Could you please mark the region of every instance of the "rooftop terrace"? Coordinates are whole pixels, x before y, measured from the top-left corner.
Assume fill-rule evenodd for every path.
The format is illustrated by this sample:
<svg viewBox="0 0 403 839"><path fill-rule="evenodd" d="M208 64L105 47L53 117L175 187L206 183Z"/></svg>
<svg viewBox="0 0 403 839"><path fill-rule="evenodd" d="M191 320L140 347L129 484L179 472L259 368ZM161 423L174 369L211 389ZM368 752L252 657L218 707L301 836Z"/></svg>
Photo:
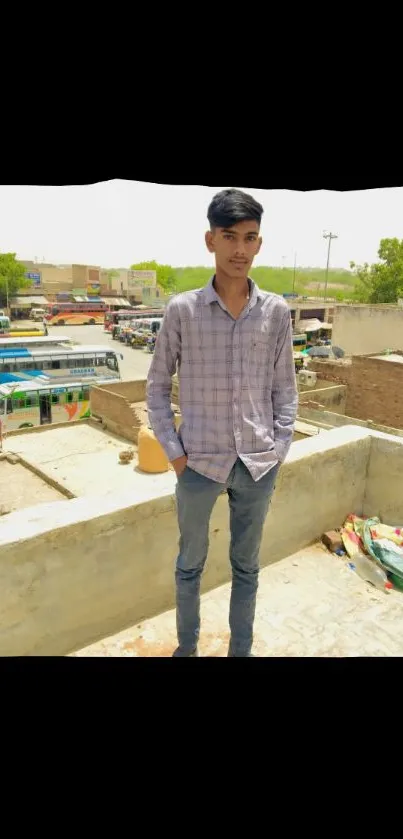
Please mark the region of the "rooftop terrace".
<svg viewBox="0 0 403 839"><path fill-rule="evenodd" d="M37 505L0 517L0 655L61 655L73 653L123 631L127 632L125 643L138 645L124 649L143 655L158 654L169 655L174 645L172 609L174 605L174 564L178 538L172 473L160 477L165 485L135 474L131 467L116 467L124 476L127 470L136 477L135 483L104 493L105 476L98 467L98 490L93 484L89 495ZM261 553L262 576L256 632L257 654L318 655L372 654L397 655L402 652L400 645L403 596L396 592L378 594L357 578L342 563L313 545L324 531L340 526L348 514L377 515L388 524L402 524L403 498L403 439L358 427L346 426L294 443L279 476L275 496L265 525ZM221 495L212 514L209 557L201 588L206 597L202 652L221 655L226 648L228 585L230 575L228 556L228 506L226 497ZM115 642L104 642L104 649L113 649Z"/></svg>
<svg viewBox="0 0 403 839"><path fill-rule="evenodd" d="M321 545L316 544L263 569L261 573L255 620L254 655L265 656L403 656L403 595L395 590L386 595L367 584L348 568L347 562L332 555ZM175 629L175 611L171 610L85 648L75 654L80 657L161 657L170 656L177 645ZM201 613L202 623L199 650L201 656L218 657L227 656L229 639L228 620L230 585L226 584L202 596Z"/></svg>
<svg viewBox="0 0 403 839"><path fill-rule="evenodd" d="M154 494L168 489L173 492L176 478L173 471L164 474L150 475L137 471L137 447L125 439L106 431L100 426L85 422L79 422L60 427L56 426L11 435L6 439L5 450L19 456L34 467L43 478L66 490L74 497L103 496L126 490L133 491L136 495L140 492L143 499L147 498L150 492ZM133 447L135 457L128 465L122 465L119 461L119 453ZM24 481L24 477L15 472L12 479L18 483Z"/></svg>

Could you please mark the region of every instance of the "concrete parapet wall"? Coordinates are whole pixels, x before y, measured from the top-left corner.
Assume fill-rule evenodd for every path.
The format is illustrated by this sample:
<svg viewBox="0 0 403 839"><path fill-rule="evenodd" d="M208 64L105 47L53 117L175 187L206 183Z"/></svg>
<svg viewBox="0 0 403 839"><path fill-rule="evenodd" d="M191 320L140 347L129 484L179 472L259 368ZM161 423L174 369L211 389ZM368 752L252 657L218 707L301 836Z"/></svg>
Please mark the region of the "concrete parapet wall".
<svg viewBox="0 0 403 839"><path fill-rule="evenodd" d="M345 385L329 385L326 387L308 388L299 392L299 404L303 404L308 403L336 413L344 414L346 409L347 389Z"/></svg>
<svg viewBox="0 0 403 839"><path fill-rule="evenodd" d="M172 607L174 603L174 567L178 537L174 494L175 478L172 474L172 487L163 496L153 497L153 489L115 495L80 498L41 505L0 518L0 655L59 655L67 653ZM403 441L356 427L349 426L294 443L279 476L276 491L264 531L261 553L262 566L287 556L316 540L324 531L340 525L349 512L380 514L391 524L403 509ZM210 531L210 551L203 583L204 592L230 579L228 555L228 504L225 496L221 496L213 512ZM385 462L390 469L390 477L384 467Z"/></svg>

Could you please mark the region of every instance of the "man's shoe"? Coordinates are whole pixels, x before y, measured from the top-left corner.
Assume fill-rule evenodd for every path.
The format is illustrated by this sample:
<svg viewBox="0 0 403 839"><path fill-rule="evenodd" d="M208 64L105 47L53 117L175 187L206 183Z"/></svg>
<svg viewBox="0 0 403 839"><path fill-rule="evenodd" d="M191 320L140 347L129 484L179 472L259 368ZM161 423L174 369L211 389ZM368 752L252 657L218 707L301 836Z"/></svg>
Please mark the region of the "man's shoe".
<svg viewBox="0 0 403 839"><path fill-rule="evenodd" d="M228 649L227 657L255 657L253 653L251 652L250 652L244 656L236 656L229 650Z"/></svg>
<svg viewBox="0 0 403 839"><path fill-rule="evenodd" d="M199 657L199 654L197 646L193 651L189 652L183 650L179 647L177 647L172 656L173 657Z"/></svg>

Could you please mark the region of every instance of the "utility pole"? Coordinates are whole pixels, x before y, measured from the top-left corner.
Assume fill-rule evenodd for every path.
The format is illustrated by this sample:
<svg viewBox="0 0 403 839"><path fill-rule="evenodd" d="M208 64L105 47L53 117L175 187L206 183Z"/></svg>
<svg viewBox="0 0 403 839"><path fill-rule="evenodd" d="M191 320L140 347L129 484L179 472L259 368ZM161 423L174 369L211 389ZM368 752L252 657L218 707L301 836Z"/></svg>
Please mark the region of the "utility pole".
<svg viewBox="0 0 403 839"><path fill-rule="evenodd" d="M296 261L297 255L295 251L294 256L294 263L293 282L293 294L295 291L296 273Z"/></svg>
<svg viewBox="0 0 403 839"><path fill-rule="evenodd" d="M338 235L331 232L323 232L323 238L328 240L328 248L327 261L326 272L325 285L324 298L324 302L326 302L327 298L328 274L329 270L330 252L331 243L332 239L338 238Z"/></svg>

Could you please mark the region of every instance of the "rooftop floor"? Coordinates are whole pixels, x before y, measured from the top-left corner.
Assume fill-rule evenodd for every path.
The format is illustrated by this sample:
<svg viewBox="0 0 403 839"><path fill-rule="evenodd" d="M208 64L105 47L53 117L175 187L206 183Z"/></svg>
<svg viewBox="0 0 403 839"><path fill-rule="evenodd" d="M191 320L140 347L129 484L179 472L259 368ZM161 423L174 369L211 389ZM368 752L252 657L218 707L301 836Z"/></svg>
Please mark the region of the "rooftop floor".
<svg viewBox="0 0 403 839"><path fill-rule="evenodd" d="M31 507L34 498L37 504L60 500L65 500L65 496L56 489L51 486L38 476L34 474L20 463L12 464L5 460L0 460L0 503L3 513L16 511Z"/></svg>
<svg viewBox="0 0 403 839"><path fill-rule="evenodd" d="M403 364L403 356L395 353L388 353L390 354L385 354L381 355L373 356L372 357L378 360L386 361L390 362L399 363Z"/></svg>
<svg viewBox="0 0 403 839"><path fill-rule="evenodd" d="M361 656L403 656L403 595L396 591L388 593L374 589L349 569L345 560L335 557L317 544L261 570L256 613L254 654L258 656L356 657ZM74 654L80 657L126 656L137 657L170 657L176 646L175 611L169 611L120 633L85 648ZM200 647L201 656L226 657L229 639L228 616L230 585L226 584L204 595L201 608L202 620Z"/></svg>
<svg viewBox="0 0 403 839"><path fill-rule="evenodd" d="M174 471L156 475L140 472L137 467L137 448L127 441L105 431L101 428L84 423L61 427L54 426L43 431L15 435L7 439L4 449L20 456L67 489L77 497L106 495L131 489L147 498L164 494L168 491L173 492L175 483ZM125 465L119 463L119 452L134 447L135 455L134 460Z"/></svg>

